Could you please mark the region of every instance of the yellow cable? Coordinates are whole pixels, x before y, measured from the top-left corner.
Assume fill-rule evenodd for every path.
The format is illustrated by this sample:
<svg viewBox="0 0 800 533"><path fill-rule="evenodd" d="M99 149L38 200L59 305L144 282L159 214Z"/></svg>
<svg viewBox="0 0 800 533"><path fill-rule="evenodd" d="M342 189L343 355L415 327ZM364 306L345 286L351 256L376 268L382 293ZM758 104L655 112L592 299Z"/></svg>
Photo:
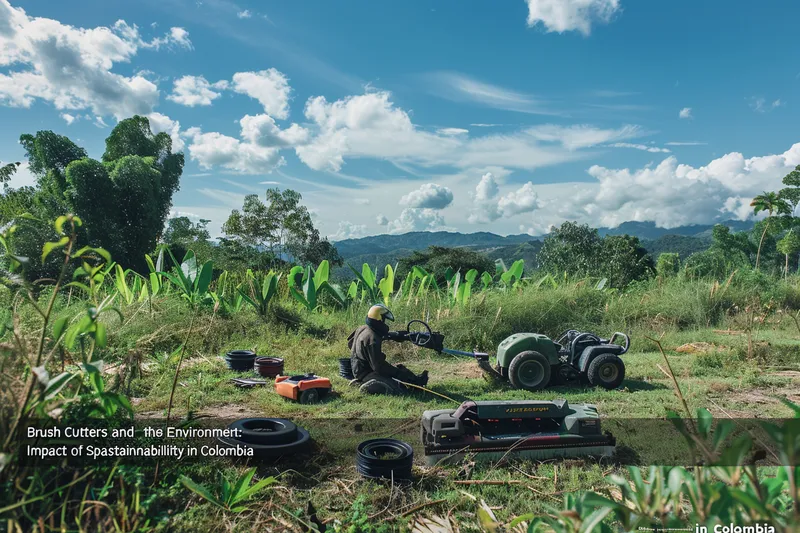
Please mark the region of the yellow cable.
<svg viewBox="0 0 800 533"><path fill-rule="evenodd" d="M433 391L424 387L402 381L396 378L392 378L393 380L406 386L410 386L440 397L453 402L459 405L461 404L461 402L439 393Z"/></svg>

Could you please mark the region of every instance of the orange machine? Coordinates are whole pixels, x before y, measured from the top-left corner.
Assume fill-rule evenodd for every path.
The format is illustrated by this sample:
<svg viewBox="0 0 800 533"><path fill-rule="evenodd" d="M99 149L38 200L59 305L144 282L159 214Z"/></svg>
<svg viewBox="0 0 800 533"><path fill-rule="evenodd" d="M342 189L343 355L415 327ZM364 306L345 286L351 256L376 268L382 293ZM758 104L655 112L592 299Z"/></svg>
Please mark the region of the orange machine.
<svg viewBox="0 0 800 533"><path fill-rule="evenodd" d="M280 395L286 398L306 404L311 403L316 403L325 397L329 393L332 388L331 382L328 378L320 377L312 373L308 374L295 376L278 376L275 380L275 391Z"/></svg>

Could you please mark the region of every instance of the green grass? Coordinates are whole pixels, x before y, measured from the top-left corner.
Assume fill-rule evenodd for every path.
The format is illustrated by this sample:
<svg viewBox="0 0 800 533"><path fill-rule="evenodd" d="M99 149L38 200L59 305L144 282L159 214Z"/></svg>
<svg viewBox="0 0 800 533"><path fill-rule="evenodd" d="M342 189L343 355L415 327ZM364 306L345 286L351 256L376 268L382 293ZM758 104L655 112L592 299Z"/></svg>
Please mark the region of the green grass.
<svg viewBox="0 0 800 533"><path fill-rule="evenodd" d="M448 467L423 468L419 456L415 482L408 487L363 480L356 474L353 462L355 445L366 437L394 435L418 447L418 421L423 410L456 407L453 402L420 391L405 397L364 396L338 376L338 358L349 356L345 338L364 320L365 304L346 311L307 312L283 300L266 323L248 310L227 319L202 310L189 333L190 311L175 298L156 298L152 314L146 301L123 308L124 321L109 323L109 348L100 355L110 363L139 362L124 368L115 386L130 396L139 417L158 418L165 414L177 360L165 357L183 342L189 341L173 404L173 416L184 416L187 410L223 418L250 416L288 417L309 429L318 451L311 459L259 466L259 475L280 475L280 488L250 506L252 511L222 518L219 511L194 499L186 506L188 495L170 488L181 505L170 518L176 530L213 530L250 531L256 519L265 530L298 523L291 513L302 514L311 501L322 519L346 520L354 514L353 502L360 498L372 522L396 527L409 521L403 513L426 502L444 500L420 512L444 514L450 512L465 520L462 531L477 531L467 524L478 500L486 500L502 521L524 513L541 511L544 503L558 504L563 493L608 486L604 479L611 472L623 473L621 465L575 460L542 463L518 462L498 466L466 463ZM620 294L601 293L583 285L565 285L555 289L474 295L469 309L440 309L436 300L393 304L398 329L408 320L423 318L445 334L448 348L477 349L492 353L504 336L521 331L539 331L553 336L569 328L587 329L605 336L624 330L632 335L631 351L623 356L628 373L621 389L609 391L581 386L555 388L533 394L486 381L472 360L437 354L405 344L385 346L391 362L431 372L430 389L456 400L565 399L596 404L604 417L615 419L662 419L680 408L670 380L662 371L665 361L649 337L660 338L690 409L707 408L717 417L781 417L791 413L776 397L799 399L800 372L800 332L787 314L797 300L794 284L770 288L775 307L788 309L752 326L753 351L748 354L745 318L737 310L756 298L751 286L733 284L712 294L712 283L671 281L665 284L654 283ZM312 372L332 378L334 395L319 405L302 405L282 399L269 387L239 390L228 381L237 374L227 370L221 356L230 349L255 349L259 354L284 357L286 374ZM637 450L643 466L650 456L667 453L672 442L645 435L625 435L620 442ZM242 469L222 461L213 461L190 473L199 482L212 482L217 467ZM702 342L715 345L715 350L697 353L675 352L680 345ZM505 485L458 485L455 481L470 479L518 482ZM75 314L78 303L58 312ZM132 365L142 369L130 378ZM22 322L34 320L23 312Z"/></svg>

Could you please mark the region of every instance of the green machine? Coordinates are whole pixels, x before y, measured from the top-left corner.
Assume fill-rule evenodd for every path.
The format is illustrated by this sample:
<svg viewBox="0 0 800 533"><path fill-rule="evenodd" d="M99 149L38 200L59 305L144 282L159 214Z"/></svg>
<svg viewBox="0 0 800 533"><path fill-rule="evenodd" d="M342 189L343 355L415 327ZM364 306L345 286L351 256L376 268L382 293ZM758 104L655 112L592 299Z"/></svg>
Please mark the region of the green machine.
<svg viewBox="0 0 800 533"><path fill-rule="evenodd" d="M554 341L545 335L536 333L517 333L503 340L498 347L495 366L491 366L489 354L456 350L443 347L444 337L440 332L433 332L427 323L416 320L409 322L407 329L408 340L419 346L429 348L441 353L475 358L480 368L496 377L510 381L514 387L531 391L541 390L549 385L581 381L608 389L618 388L625 378L625 366L621 356L628 351L630 344L629 336L620 332L614 333L610 339L604 339L593 333L569 329Z"/></svg>

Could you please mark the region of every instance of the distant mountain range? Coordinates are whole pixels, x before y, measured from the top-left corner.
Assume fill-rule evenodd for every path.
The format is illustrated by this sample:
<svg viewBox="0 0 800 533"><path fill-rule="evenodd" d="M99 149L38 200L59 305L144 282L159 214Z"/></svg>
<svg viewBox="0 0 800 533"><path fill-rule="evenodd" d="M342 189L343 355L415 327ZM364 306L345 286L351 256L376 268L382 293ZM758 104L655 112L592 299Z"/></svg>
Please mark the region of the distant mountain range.
<svg viewBox="0 0 800 533"><path fill-rule="evenodd" d="M334 244L345 261L355 266L366 262L372 265L395 264L398 259L410 255L413 251L426 249L430 246L455 247L466 247L485 253L493 259L501 258L506 262L522 258L529 264L535 262L535 257L542 245L543 236L534 237L524 234L502 236L488 232L465 233L440 231L436 232L412 232L396 235L389 234L337 241ZM655 257L662 252L677 252L684 258L692 253L707 249L711 242L712 225L689 225L666 229L657 227L653 222L632 222L625 222L614 228L599 228L600 235L629 235L639 237L644 247ZM729 221L721 222L735 232L749 230L754 225L752 221Z"/></svg>

